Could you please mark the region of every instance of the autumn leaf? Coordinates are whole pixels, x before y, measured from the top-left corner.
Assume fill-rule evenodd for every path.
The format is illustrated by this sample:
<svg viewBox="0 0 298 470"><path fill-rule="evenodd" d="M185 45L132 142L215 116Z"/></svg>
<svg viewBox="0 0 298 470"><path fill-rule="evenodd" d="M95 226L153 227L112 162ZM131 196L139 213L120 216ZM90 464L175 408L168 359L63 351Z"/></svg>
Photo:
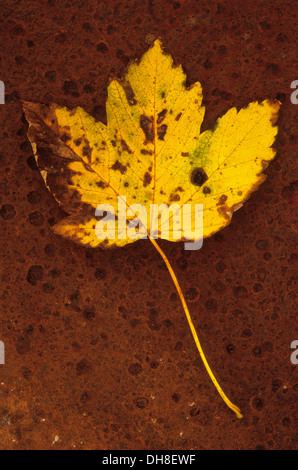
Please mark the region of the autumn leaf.
<svg viewBox="0 0 298 470"><path fill-rule="evenodd" d="M81 108L71 109L54 104L47 105L28 102L22 103L29 126L28 136L31 142L37 163L46 185L67 215L52 228L55 232L83 245L107 248L134 242L139 237L131 237L120 227L119 196L127 207L137 203L146 207L146 215L138 213L138 219L148 237L164 259L177 289L198 349L210 376L219 392L230 408L240 417L240 410L228 400L211 372L200 345L178 282L169 262L148 229L148 215L152 204L168 206L174 204L178 213L186 203L190 206L193 214L196 204L203 204L203 236L208 237L230 223L233 213L265 179L263 171L276 153L271 147L278 130L276 124L279 106L279 101L266 100L261 103L253 102L238 112L236 108L232 108L216 122L214 129L199 133L206 109L202 105L202 89L199 81L187 89L185 85L186 77L181 66L174 66L171 56L163 52L159 39L143 56L139 63L132 62L123 81L112 80L108 88L107 111L107 125L97 121ZM99 239L95 229L98 222L94 210L101 204L109 204L116 216L116 237ZM182 228L174 226L173 219L176 211L167 211L167 220L160 218L156 236L172 241L189 240ZM129 225L136 213L126 215L125 224ZM166 222L170 224L170 231L165 235L162 226Z"/></svg>

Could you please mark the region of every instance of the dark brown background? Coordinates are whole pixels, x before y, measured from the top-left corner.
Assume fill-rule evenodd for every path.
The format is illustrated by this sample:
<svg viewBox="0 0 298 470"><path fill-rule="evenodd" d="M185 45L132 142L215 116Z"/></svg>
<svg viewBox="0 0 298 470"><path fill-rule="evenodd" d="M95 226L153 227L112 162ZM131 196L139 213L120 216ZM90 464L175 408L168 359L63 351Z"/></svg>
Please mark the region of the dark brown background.
<svg viewBox="0 0 298 470"><path fill-rule="evenodd" d="M0 366L0 443L1 449L205 449L293 449L298 446L295 434L295 411L298 389L297 368L290 363L290 343L297 338L295 307L294 274L296 235L294 212L296 131L295 116L297 109L290 101L290 83L296 79L297 31L294 1L221 1L169 0L117 1L8 0L1 3L0 79L6 84L6 104L1 107L0 194L1 252L2 267L1 282L0 339L6 344L6 366ZM225 406L208 377L199 358L171 280L160 257L148 241L142 241L112 252L85 249L53 234L50 226L63 216L35 167L31 148L26 137L27 126L22 115L20 99L81 106L98 119L105 120L106 92L110 77L122 77L129 61L140 57L156 37L160 37L177 62L182 63L190 83L198 80L202 83L206 110L204 129L213 126L217 118L233 106L240 108L251 101L277 97L282 103L276 158L267 169L267 180L234 217L230 226L206 241L198 252L185 252L182 244L161 243L179 278L206 354L224 390L242 408L245 418L239 421Z"/></svg>

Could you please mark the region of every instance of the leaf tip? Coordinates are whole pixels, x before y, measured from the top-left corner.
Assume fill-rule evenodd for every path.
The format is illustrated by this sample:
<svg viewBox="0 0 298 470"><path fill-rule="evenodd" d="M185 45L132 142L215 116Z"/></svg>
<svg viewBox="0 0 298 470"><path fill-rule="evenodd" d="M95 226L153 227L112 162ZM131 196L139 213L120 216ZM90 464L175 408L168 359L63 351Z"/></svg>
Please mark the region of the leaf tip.
<svg viewBox="0 0 298 470"><path fill-rule="evenodd" d="M162 49L163 45L162 46L162 41L158 38L156 39L155 40L153 44L153 47L157 47L161 49Z"/></svg>

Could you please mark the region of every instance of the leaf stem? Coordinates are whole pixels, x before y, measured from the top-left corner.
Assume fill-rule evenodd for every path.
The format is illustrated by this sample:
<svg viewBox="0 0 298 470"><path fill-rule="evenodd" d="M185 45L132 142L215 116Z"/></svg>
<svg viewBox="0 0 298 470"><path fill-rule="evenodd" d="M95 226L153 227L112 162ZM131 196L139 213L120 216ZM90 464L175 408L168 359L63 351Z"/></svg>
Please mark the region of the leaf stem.
<svg viewBox="0 0 298 470"><path fill-rule="evenodd" d="M215 387L222 398L227 405L231 410L235 412L238 419L243 417L239 408L230 401L223 391L216 379L208 363L202 348L199 340L194 326L183 294L180 285L171 265L164 252L157 243L154 238L149 235L150 240L156 249L159 253L166 265L170 274L179 296L190 328L196 345L204 365Z"/></svg>

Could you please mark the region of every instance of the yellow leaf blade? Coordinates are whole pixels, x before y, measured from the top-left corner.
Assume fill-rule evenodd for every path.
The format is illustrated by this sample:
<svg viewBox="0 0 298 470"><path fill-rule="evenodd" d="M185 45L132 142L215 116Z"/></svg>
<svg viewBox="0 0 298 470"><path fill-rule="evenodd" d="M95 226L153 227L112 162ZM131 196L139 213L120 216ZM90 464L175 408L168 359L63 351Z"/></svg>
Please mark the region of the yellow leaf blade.
<svg viewBox="0 0 298 470"><path fill-rule="evenodd" d="M41 171L47 186L65 211L71 215L79 214L78 224L80 237L75 236L72 224L70 232L76 242L90 244L90 236L86 226L86 240L82 235L82 217L94 217L96 207L100 204L110 203L118 217L118 196L125 196L127 207L135 203L142 204L150 214L150 204L167 205L178 204L182 219L184 204L190 204L192 216L197 204L203 204L204 216L203 236L208 237L228 224L233 214L266 177L261 173L276 152L271 148L277 131L276 122L279 106L279 102L266 100L261 103L254 102L238 112L234 107L216 122L215 130L199 133L204 114L201 85L197 82L188 89L184 86L186 77L180 65L175 67L170 55L164 53L160 41L157 40L139 62L131 64L123 81L112 81L108 89L107 112L107 125L98 122L81 108L71 110L54 104L47 106L34 103L24 103L25 112L30 126L29 135ZM171 241L185 240L185 234L181 225L180 229L171 225L173 216L169 211L170 230L168 234L163 231L163 223L159 225L158 236ZM116 237L113 244L123 246L124 242ZM71 219L73 225L76 219Z"/></svg>

